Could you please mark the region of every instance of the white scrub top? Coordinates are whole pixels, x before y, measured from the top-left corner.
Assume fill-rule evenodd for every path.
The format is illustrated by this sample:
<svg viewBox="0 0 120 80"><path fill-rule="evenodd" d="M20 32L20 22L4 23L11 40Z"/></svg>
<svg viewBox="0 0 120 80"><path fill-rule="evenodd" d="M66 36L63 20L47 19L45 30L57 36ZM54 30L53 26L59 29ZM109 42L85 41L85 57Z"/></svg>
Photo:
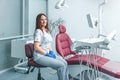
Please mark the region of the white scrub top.
<svg viewBox="0 0 120 80"><path fill-rule="evenodd" d="M40 45L39 46L44 50L47 52L49 52L49 49L47 49L51 47L51 44L53 40L49 32L43 31L43 33L40 29L36 29L34 33L34 41L36 41L40 42ZM40 56L38 57L42 56L43 56L43 55L36 51L34 51L34 56L37 56L35 57Z"/></svg>

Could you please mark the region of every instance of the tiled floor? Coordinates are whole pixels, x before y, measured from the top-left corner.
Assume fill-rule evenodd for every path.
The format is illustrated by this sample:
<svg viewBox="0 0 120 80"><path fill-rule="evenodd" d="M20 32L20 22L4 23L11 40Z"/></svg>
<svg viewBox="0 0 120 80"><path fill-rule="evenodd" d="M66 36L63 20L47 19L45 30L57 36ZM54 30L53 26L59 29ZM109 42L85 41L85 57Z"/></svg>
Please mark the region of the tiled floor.
<svg viewBox="0 0 120 80"><path fill-rule="evenodd" d="M32 72L31 72L28 74L24 74L22 70L22 72L18 71L16 73L14 69L12 69L6 72L0 74L0 80L37 80L37 76L38 70L37 68ZM57 77L57 75L53 69L49 68L42 68L41 70L42 78L43 76L45 80L58 80Z"/></svg>
<svg viewBox="0 0 120 80"><path fill-rule="evenodd" d="M19 71L21 70L14 71L16 70L12 69L6 72L2 73L0 73L0 80L37 80L37 76L38 70L36 67L33 72L31 72L28 74L24 74L24 71ZM57 74L56 71L48 67L44 67L46 68L41 68L41 73L42 77L46 80L58 80ZM71 66L71 68L76 68L74 70L70 69L70 66L69 69L71 70L69 70L71 75L74 76L79 72L78 68L74 66L75 67Z"/></svg>
<svg viewBox="0 0 120 80"><path fill-rule="evenodd" d="M38 70L36 67L34 71L29 73L30 74L26 74L22 71L16 71L13 69L10 70L6 72L0 73L0 80L37 80L37 76ZM48 67L44 68L41 68L41 73L42 77L46 80L58 80L58 78L55 70L52 69ZM72 71L69 66L70 72L70 73L72 76L77 78L77 80L79 80L80 76L76 76L79 72L79 68L76 68L73 70ZM90 80L92 79L88 79L87 75L88 75L88 72L84 72L84 77L83 75L84 80ZM101 78L104 78L104 80L112 80L106 76L102 75L101 74ZM75 66L74 67L72 66L71 68L74 68ZM91 73L92 72L89 73L90 75Z"/></svg>
<svg viewBox="0 0 120 80"><path fill-rule="evenodd" d="M37 76L38 70L36 67L34 71L29 73L30 74L24 74L24 71L18 71L20 70L14 71L16 70L12 69L6 72L0 74L0 80L37 80ZM56 71L48 67L44 67L46 68L41 68L41 73L42 77L46 80L58 80L58 79ZM74 66L76 65L71 65L71 68L69 65L69 73L74 77L78 74L80 69L79 70L79 65Z"/></svg>

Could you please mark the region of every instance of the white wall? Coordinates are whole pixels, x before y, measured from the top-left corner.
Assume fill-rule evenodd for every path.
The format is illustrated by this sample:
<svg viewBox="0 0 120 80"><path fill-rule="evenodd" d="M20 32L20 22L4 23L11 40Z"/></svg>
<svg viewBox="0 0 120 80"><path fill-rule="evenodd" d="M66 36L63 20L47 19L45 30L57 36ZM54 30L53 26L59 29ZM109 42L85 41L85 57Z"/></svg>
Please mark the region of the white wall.
<svg viewBox="0 0 120 80"><path fill-rule="evenodd" d="M3 38L14 36L21 35L22 33L22 27L21 29L22 23L22 16L21 18L22 10L22 0L0 0L0 39ZM6 68L9 68L13 66L17 63L18 59L12 58L11 55L11 43L10 45L11 41L9 40L0 40L0 60L1 58L0 63L0 70L2 70Z"/></svg>
<svg viewBox="0 0 120 80"><path fill-rule="evenodd" d="M91 13L94 17L98 17L98 5L102 2L104 1L102 0L66 0L66 2L69 6L69 8L64 7L63 9L65 10L57 9L54 8L56 3L59 0L48 0L48 12L49 20L53 20L54 21L58 19L60 17L62 17L65 21L66 22L65 25L67 29L67 33L69 34L71 38L80 39L88 38L89 37L94 37L92 36L96 37L98 32L98 31L97 27L96 29L92 29L88 27L87 19L86 18L86 14ZM103 26L104 26L102 31L104 32L102 33L106 35L114 29L117 29L120 33L120 27L119 29L120 22L119 24L120 18L119 19L120 15L120 5L119 7L120 0L108 0L108 2L107 4L103 6ZM105 54L105 58L106 57L113 60L118 61L120 61L119 56L120 58L119 50L120 44L119 46L120 42L119 37L119 33L117 35L117 40L111 42L112 48L111 50L106 52Z"/></svg>
<svg viewBox="0 0 120 80"><path fill-rule="evenodd" d="M22 10L20 6L21 6L21 1L19 0L15 1L17 0L7 1L9 0L0 0L0 38L8 37L12 36L16 36L21 34L21 28L20 30L21 24L21 16L20 18L21 14L21 10ZM14 30L16 31L13 31Z"/></svg>
<svg viewBox="0 0 120 80"><path fill-rule="evenodd" d="M36 16L40 13L44 13L47 14L47 7L46 3L47 5L47 0L28 0L29 2L29 6L28 4L29 7L28 8L29 14L28 12L29 16L29 20L28 18L29 22L28 21L29 24L29 33L32 34L33 34L35 27L36 20Z"/></svg>
<svg viewBox="0 0 120 80"><path fill-rule="evenodd" d="M0 42L0 70L1 70L12 67L16 64L18 63L18 58L11 57L11 40L13 39L2 40L1 38L4 38L2 39L9 37L15 36L22 35L22 25L22 20L26 21L23 23L23 26L25 23L25 34L28 34L28 32L31 34L33 34L35 26L34 23L35 25L35 19L38 13L43 12L43 13L47 13L46 5L47 1L48 0L0 0L0 39L1 39ZM23 2L21 1L24 1L24 5L23 7ZM23 17L23 13L25 13L24 15ZM28 26L29 24L29 28ZM17 48L16 49L17 51Z"/></svg>
<svg viewBox="0 0 120 80"><path fill-rule="evenodd" d="M111 59L116 61L120 61L120 52L119 54L120 46L120 36L119 38L120 34L120 7L119 3L120 5L120 0L108 0L108 4L105 4L107 5L103 7L105 7L103 11L103 30L105 34L107 34L113 30L114 29L116 29L118 32L116 36L116 40L111 42L111 44L110 44L112 48L111 49L110 51L106 51L105 57L107 57Z"/></svg>

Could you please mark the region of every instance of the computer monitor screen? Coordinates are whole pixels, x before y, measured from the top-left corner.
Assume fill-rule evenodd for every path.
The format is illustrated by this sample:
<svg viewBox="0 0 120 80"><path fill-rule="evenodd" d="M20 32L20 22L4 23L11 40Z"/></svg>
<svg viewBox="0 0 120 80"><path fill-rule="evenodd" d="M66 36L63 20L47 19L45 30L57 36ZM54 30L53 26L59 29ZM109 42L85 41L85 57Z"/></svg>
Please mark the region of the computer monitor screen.
<svg viewBox="0 0 120 80"><path fill-rule="evenodd" d="M87 14L87 18L88 24L90 28L95 28L95 26L96 28L95 23L91 14Z"/></svg>

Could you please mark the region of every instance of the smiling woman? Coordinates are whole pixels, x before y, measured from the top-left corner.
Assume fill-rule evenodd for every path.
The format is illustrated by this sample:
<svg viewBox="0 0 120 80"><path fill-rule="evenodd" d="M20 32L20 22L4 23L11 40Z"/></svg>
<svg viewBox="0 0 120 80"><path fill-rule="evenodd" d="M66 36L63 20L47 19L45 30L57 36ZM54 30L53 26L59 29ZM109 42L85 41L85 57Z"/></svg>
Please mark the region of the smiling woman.
<svg viewBox="0 0 120 80"><path fill-rule="evenodd" d="M48 22L47 17L44 13L40 13L36 18L36 26L34 34L34 55L33 53L34 60L35 62L44 66L50 67L56 70L57 70L58 80L69 80L68 78L67 63L63 58L55 54L54 50L52 48L52 42L53 40L50 33L48 26Z"/></svg>

